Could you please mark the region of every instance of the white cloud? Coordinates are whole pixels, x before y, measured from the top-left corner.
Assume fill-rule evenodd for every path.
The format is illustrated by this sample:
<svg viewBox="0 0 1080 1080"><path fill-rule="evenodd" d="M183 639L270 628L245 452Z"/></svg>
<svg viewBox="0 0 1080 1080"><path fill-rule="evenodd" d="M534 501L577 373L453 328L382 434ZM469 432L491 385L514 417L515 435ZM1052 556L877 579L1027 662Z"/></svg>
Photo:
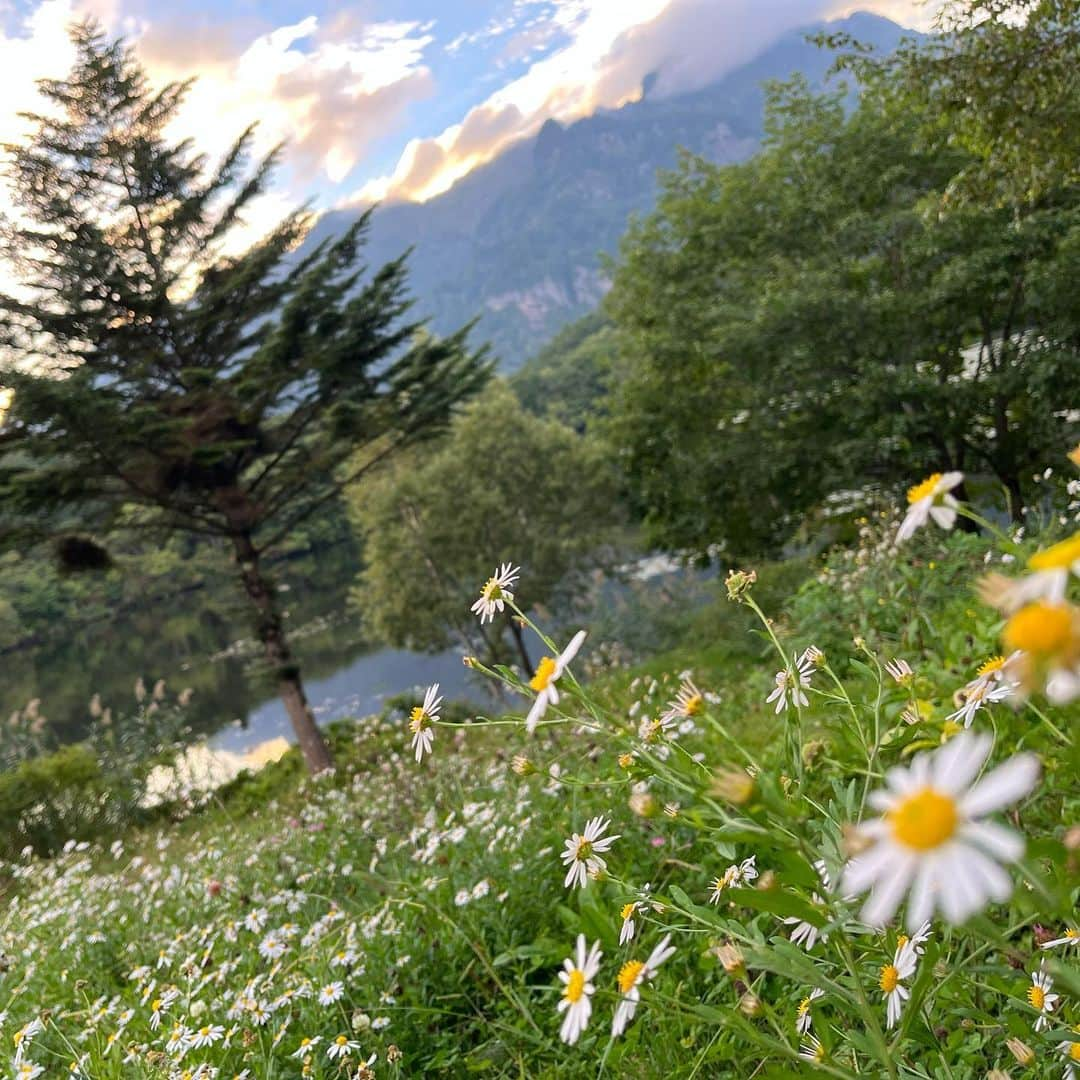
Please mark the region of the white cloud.
<svg viewBox="0 0 1080 1080"><path fill-rule="evenodd" d="M544 41L554 27L571 38L568 44L532 64L525 74L502 87L470 111L462 122L449 126L436 137L410 140L392 173L368 181L344 202L361 204L381 200L424 200L444 191L473 168L493 158L510 143L535 133L549 117L569 122L603 107L616 107L638 95L645 75L660 72L655 93L668 94L689 90L715 79L751 58L782 33L823 18L846 13L834 0L558 0L545 21L517 19L511 26L495 22L477 33L455 39L448 48L459 49L480 39L524 26L518 37L532 35ZM850 9L876 9L907 26L928 21L928 9L915 0L869 0ZM524 9L545 0L519 0L514 11L520 16Z"/></svg>

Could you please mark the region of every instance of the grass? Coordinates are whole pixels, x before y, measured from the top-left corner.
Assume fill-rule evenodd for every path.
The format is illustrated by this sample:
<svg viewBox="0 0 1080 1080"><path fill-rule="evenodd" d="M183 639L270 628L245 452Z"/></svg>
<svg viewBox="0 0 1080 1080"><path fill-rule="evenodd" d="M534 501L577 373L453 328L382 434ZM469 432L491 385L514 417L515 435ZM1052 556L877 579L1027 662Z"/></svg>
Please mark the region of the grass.
<svg viewBox="0 0 1080 1080"><path fill-rule="evenodd" d="M813 879L799 848L780 845L775 829L806 833L824 850L838 851L840 836L791 799L790 721L764 703L779 661L747 608L721 600L687 616L682 644L632 667L596 673L574 714L589 724L551 724L531 740L516 726L460 726L466 715L447 708L430 760L413 761L401 711L329 728L337 766L333 776L307 781L295 754L223 789L209 806L175 823L6 868L6 905L0 922L2 1034L7 1046L36 1017L44 1029L22 1040L21 1062L41 1065L45 1075L101 1078L357 1076L372 1053L378 1076L782 1076L801 1071L794 1011L810 986L825 980L834 999L875 985L876 969L896 941L854 932L849 946L854 966L791 946L781 915L806 909ZM820 641L860 708L891 730L897 755L941 742L953 691L996 642L993 616L968 617L973 600L955 588L982 564L985 542L932 536L914 551L924 565L917 619L904 615L916 577L880 561L859 574L844 566L799 590L807 563L765 568L754 596L772 612L786 652ZM979 1077L1002 1060L1005 1033L1032 1034L1023 971L1034 963L1033 924L1063 918L1060 897L1075 899L1079 882L1063 836L1076 811L1075 758L1030 712L992 711L1001 742L1037 749L1047 772L1042 792L1022 820L1033 841L1028 889L984 921L978 941L943 927L932 945L940 986L919 985L922 1004L891 1053L914 1076ZM849 816L865 782L840 701L822 692L805 716L805 787L831 820ZM574 1048L559 1042L558 971L579 932L601 943L605 956L587 1032ZM672 698L684 671L717 699L664 756L636 740L637 725ZM606 879L576 892L563 888L562 842L600 813L618 834ZM608 1036L619 963L644 956L668 932L679 948L645 991L643 1005L622 1039ZM840 1076L858 1054L872 1076L878 993L865 1022L838 1005L814 1021ZM748 752L761 761L761 806L711 819L710 777ZM867 647L885 659L900 649L919 674L912 694L883 686L850 638L883 627ZM763 877L716 907L707 903L711 880L753 853ZM647 882L663 908L640 907L634 941L620 947L621 910ZM895 727L910 695L926 702L931 714L916 728ZM718 943L739 941L751 972L727 972ZM1078 712L1075 705L1052 714L1059 728L1074 732ZM207 1045L168 1049L177 1023L185 1044L201 1037ZM1078 977L1054 967L1060 988L1080 989ZM348 1040L343 1058L327 1055L338 1038Z"/></svg>

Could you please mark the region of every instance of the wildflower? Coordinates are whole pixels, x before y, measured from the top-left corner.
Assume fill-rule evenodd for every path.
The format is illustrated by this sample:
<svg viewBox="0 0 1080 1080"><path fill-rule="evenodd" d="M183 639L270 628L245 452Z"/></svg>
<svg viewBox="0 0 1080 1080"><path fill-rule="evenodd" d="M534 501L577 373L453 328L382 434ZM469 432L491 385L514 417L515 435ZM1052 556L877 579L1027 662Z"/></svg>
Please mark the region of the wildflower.
<svg viewBox="0 0 1080 1080"><path fill-rule="evenodd" d="M278 959L286 952L288 947L284 940L279 936L275 934L269 934L260 943L258 947L258 951L265 959L272 960Z"/></svg>
<svg viewBox="0 0 1080 1080"><path fill-rule="evenodd" d="M595 989L592 981L598 971L601 955L599 942L595 942L586 953L586 940L583 934L577 936L575 957L564 959L564 970L559 973L559 979L564 985L562 996L557 1006L558 1012L565 1013L559 1036L565 1044L573 1045L587 1026L592 1010L591 997Z"/></svg>
<svg viewBox="0 0 1080 1080"><path fill-rule="evenodd" d="M634 936L636 928L634 918L639 906L639 901L633 901L624 905L620 913L621 922L619 940L619 945L621 946L632 940Z"/></svg>
<svg viewBox="0 0 1080 1080"><path fill-rule="evenodd" d="M16 1069L15 1074L16 1080L35 1080L45 1072L44 1066L28 1061L23 1061L16 1064Z"/></svg>
<svg viewBox="0 0 1080 1080"><path fill-rule="evenodd" d="M491 578L487 580L481 590L480 598L471 606L471 611L480 616L481 623L493 620L495 614L503 611L506 603L512 603L514 598L511 589L515 584L521 569L508 562L502 564Z"/></svg>
<svg viewBox="0 0 1080 1080"><path fill-rule="evenodd" d="M918 957L924 954L923 946L931 935L931 925L930 921L926 921L914 931L910 937L900 933L897 938L897 949L909 945L914 953Z"/></svg>
<svg viewBox="0 0 1080 1080"><path fill-rule="evenodd" d="M715 879L711 888L710 902L717 903L725 889L733 888L756 879L758 875L758 871L756 867L756 856L752 855L739 864L729 866L722 876Z"/></svg>
<svg viewBox="0 0 1080 1080"><path fill-rule="evenodd" d="M904 980L909 979L914 973L917 961L917 954L909 942L898 946L891 964L884 965L881 969L879 977L879 986L885 998L887 1009L887 1029L893 1028L900 1019L904 1001L909 998L910 992L903 984Z"/></svg>
<svg viewBox="0 0 1080 1080"><path fill-rule="evenodd" d="M1018 664L1023 684L1030 690L1041 678L1045 678L1045 691L1049 699L1059 704L1066 703L1080 694L1080 610L1069 604L1039 601L1022 608L1009 619L1003 631L1003 639L1010 648L1024 652Z"/></svg>
<svg viewBox="0 0 1080 1080"><path fill-rule="evenodd" d="M984 705L1003 701L1012 695L1018 685L1008 677L1007 672L1011 665L1015 665L1020 655L1014 652L1008 659L1002 656L993 657L978 668L975 679L968 682L960 692L963 702L960 708L948 716L947 720L963 719L965 728L970 727L975 715Z"/></svg>
<svg viewBox="0 0 1080 1080"><path fill-rule="evenodd" d="M789 701L792 707L807 707L810 703L804 692L804 688L810 686L811 664L804 653L801 657L793 657L793 668L784 668L775 674L775 689L766 697L766 704L776 701L775 712L778 714L788 707Z"/></svg>
<svg viewBox="0 0 1080 1080"><path fill-rule="evenodd" d="M1069 574L1080 577L1080 531L1054 545L1031 556L1027 564L1030 574L1016 583L1015 597L1022 601L1044 599L1052 603L1059 603L1064 600Z"/></svg>
<svg viewBox="0 0 1080 1080"><path fill-rule="evenodd" d="M587 822L582 834L574 833L571 838L565 841L565 850L561 857L562 861L568 868L564 883L565 887L585 887L587 883L587 876L599 873L606 869L606 862L601 856L609 850L610 846L620 835L604 836L611 820L598 816Z"/></svg>
<svg viewBox="0 0 1080 1080"><path fill-rule="evenodd" d="M1059 995L1052 993L1053 981L1049 974L1042 969L1032 974L1031 984L1027 990L1027 1001L1038 1014L1034 1026L1036 1032L1043 1031L1049 1027L1049 1021L1048 1017L1054 1010L1056 1003L1059 999Z"/></svg>
<svg viewBox="0 0 1080 1080"><path fill-rule="evenodd" d="M783 919L784 925L794 925L790 940L795 944L800 945L808 951L813 949L820 935L824 941L828 939L828 934L821 934L819 927L808 921L802 920L795 916L788 916ZM824 860L818 858L813 865L826 891L830 890L831 884L829 874ZM825 902L819 893L813 892L812 899L815 904L821 905Z"/></svg>
<svg viewBox="0 0 1080 1080"><path fill-rule="evenodd" d="M684 678L674 699L670 701L667 709L662 718L665 722L673 722L679 719L691 719L699 714L705 706L705 698L703 694L690 678Z"/></svg>
<svg viewBox="0 0 1080 1080"><path fill-rule="evenodd" d="M44 1030L44 1025L39 1018L35 1018L15 1032L12 1038L15 1050L14 1055L14 1063L18 1064L22 1059L23 1055L35 1036Z"/></svg>
<svg viewBox="0 0 1080 1080"><path fill-rule="evenodd" d="M902 686L909 686L914 676L914 672L907 660L894 658L885 664L885 670L893 679L898 684Z"/></svg>
<svg viewBox="0 0 1080 1080"><path fill-rule="evenodd" d="M654 949L646 961L627 961L620 970L617 977L617 986L621 996L615 1011L612 1026L612 1037L621 1036L636 1012L637 1005L640 1000L640 987L643 983L652 979L660 965L676 951L670 944L670 935L666 935Z"/></svg>
<svg viewBox="0 0 1080 1080"><path fill-rule="evenodd" d="M805 1041L801 1044L798 1056L802 1059L809 1061L815 1064L820 1064L824 1062L826 1055L825 1049L822 1043L813 1035L809 1035Z"/></svg>
<svg viewBox="0 0 1080 1080"><path fill-rule="evenodd" d="M910 488L907 493L909 508L897 534L897 541L902 542L908 539L930 519L947 531L953 527L957 515L956 510L959 504L949 492L963 482L963 472L950 472L945 474L935 473L919 484Z"/></svg>
<svg viewBox="0 0 1080 1080"><path fill-rule="evenodd" d="M312 1037L303 1037L300 1042L297 1048L291 1055L292 1058L299 1060L309 1055L320 1040L322 1036L316 1035Z"/></svg>
<svg viewBox="0 0 1080 1080"><path fill-rule="evenodd" d="M511 763L511 767L514 773L523 777L530 775L536 771L535 767L528 757L524 755L519 754L514 756Z"/></svg>
<svg viewBox="0 0 1080 1080"><path fill-rule="evenodd" d="M1061 937L1047 941L1041 944L1040 948L1044 950L1061 946L1075 946L1080 947L1080 930L1072 928L1067 928Z"/></svg>
<svg viewBox="0 0 1080 1080"><path fill-rule="evenodd" d="M1058 1043L1058 1052L1062 1054L1066 1061L1065 1069L1063 1073L1063 1080L1075 1080L1080 1070L1080 1039L1075 1040L1064 1040ZM1070 1032L1075 1035L1080 1035L1080 1025L1075 1025Z"/></svg>
<svg viewBox="0 0 1080 1080"><path fill-rule="evenodd" d="M810 1008L813 1002L824 996L824 990L815 987L806 998L802 999L797 1009L796 1030L802 1036L809 1032L812 1022Z"/></svg>
<svg viewBox="0 0 1080 1080"><path fill-rule="evenodd" d="M190 1038L190 1046L197 1049L211 1046L222 1039L225 1033L224 1027L220 1025L210 1025L202 1027L193 1033Z"/></svg>
<svg viewBox="0 0 1080 1080"><path fill-rule="evenodd" d="M332 1060L343 1058L360 1049L360 1043L349 1039L346 1035L340 1034L327 1045L327 1056Z"/></svg>
<svg viewBox="0 0 1080 1080"><path fill-rule="evenodd" d="M939 907L946 919L957 924L982 908L989 899L1004 901L1012 892L1012 881L997 863L1015 861L1023 851L1023 839L1004 827L980 818L1029 794L1040 771L1036 757L1029 753L1016 755L971 785L991 750L992 738L964 731L935 752L917 755L908 769L896 765L886 774L887 790L874 792L869 801L883 816L858 827L859 834L872 842L869 848L846 865L842 891L856 894L871 891L860 917L869 925L882 926L893 914L910 889L907 923L914 930Z"/></svg>
<svg viewBox="0 0 1080 1080"><path fill-rule="evenodd" d="M416 706L410 711L409 728L413 735L411 746L414 751L417 763L421 762L424 753L431 753L434 735L432 724L438 721L442 697L438 695L439 683L434 683L427 690L422 705Z"/></svg>
<svg viewBox="0 0 1080 1080"><path fill-rule="evenodd" d="M531 734L543 716L549 704L558 704L559 698L556 683L578 652L586 636L586 631L580 630L574 636L564 651L555 659L545 656L540 659L535 673L528 685L538 694L526 718L526 730Z"/></svg>
<svg viewBox="0 0 1080 1080"><path fill-rule="evenodd" d="M344 991L344 986L342 981L333 981L322 988L319 992L317 1000L320 1005L326 1006L331 1005L338 1001L342 998Z"/></svg>

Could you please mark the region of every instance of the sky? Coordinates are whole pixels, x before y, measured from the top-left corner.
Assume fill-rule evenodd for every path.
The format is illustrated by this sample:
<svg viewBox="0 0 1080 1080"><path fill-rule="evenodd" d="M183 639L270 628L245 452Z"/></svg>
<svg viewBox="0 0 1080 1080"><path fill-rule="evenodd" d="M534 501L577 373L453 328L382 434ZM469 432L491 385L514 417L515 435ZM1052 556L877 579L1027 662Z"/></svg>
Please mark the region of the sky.
<svg viewBox="0 0 1080 1080"><path fill-rule="evenodd" d="M550 117L566 122L638 97L644 76L658 72L656 94L673 94L698 87L747 61L783 31L857 10L875 10L911 27L927 27L933 11L911 0L572 0L189 0L181 5L152 0L0 0L0 62L5 77L0 106L0 142L20 139L27 129L17 113L35 106L35 78L64 75L72 57L65 29L73 19L93 14L111 35L122 35L133 44L153 83L196 78L173 130L213 156L222 153L249 123L257 121L257 152L286 141L283 161L273 187L247 224L261 233L289 208L308 200L318 209L390 200L430 198L519 138L532 134Z"/></svg>

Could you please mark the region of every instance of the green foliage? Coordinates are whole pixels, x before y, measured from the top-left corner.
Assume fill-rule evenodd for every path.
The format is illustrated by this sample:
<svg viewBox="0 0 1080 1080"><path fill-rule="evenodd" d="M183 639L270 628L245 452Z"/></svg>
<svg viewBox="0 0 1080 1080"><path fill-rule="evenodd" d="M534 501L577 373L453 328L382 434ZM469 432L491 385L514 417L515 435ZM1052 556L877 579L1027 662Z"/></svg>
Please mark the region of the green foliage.
<svg viewBox="0 0 1080 1080"><path fill-rule="evenodd" d="M601 312L596 312L562 329L551 341L510 378L509 382L525 408L535 415L555 419L581 433L605 416L616 368L616 338L610 323Z"/></svg>
<svg viewBox="0 0 1080 1080"><path fill-rule="evenodd" d="M507 386L497 382L455 420L445 441L375 478L352 502L357 527L364 539L365 567L351 595L372 635L397 646L437 650L456 640L466 642L474 652L503 657L503 623L488 631L467 610L493 569L491 553L530 566L530 583L517 600L527 606L548 604L575 591L589 569L606 561L605 542L612 540L617 517L611 468L597 445L555 421L528 415Z"/></svg>
<svg viewBox="0 0 1080 1080"><path fill-rule="evenodd" d="M1080 87L1075 76L1080 56L1080 4L1073 0L947 0L937 15L939 34L919 44L909 43L891 55L850 55L842 62L864 78L888 86L903 107L933 105L927 124L927 138L936 139L943 133L972 156L948 192L950 200L1038 205L1054 198L1062 186L1080 183ZM848 35L830 35L824 40L836 49L852 43Z"/></svg>
<svg viewBox="0 0 1080 1080"><path fill-rule="evenodd" d="M933 210L970 157L943 138L927 145L919 111L867 92L854 112L846 110L842 93L815 98L798 82L776 91L771 103L766 148L747 164L718 168L690 157L668 178L656 212L632 227L623 244L608 305L629 363L612 405L610 431L654 540L666 546L703 551L722 543L733 553L775 548L790 537L806 512L840 489L899 485L923 473L954 468L992 476L1009 491L1014 516L1031 492L1030 474L1077 438L1080 428L1062 404L1080 397L1079 307L1059 284L1073 273L1080 226L1080 194L1068 188L1030 214L969 203L944 216Z"/></svg>

